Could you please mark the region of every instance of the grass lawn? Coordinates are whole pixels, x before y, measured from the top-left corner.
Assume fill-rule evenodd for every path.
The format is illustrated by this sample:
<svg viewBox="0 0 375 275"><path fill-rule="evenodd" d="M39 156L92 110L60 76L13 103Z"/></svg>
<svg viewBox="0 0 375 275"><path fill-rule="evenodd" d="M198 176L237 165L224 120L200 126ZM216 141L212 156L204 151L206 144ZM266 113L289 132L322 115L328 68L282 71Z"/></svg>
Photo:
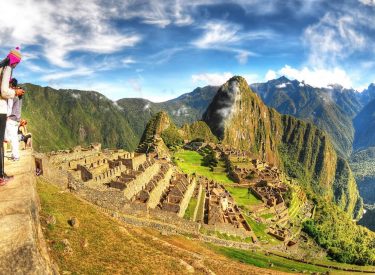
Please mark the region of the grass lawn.
<svg viewBox="0 0 375 275"><path fill-rule="evenodd" d="M287 272L294 270L294 272L308 271L315 272L325 272L329 270L327 268L319 267L312 265L301 263L296 262L276 256L272 255L266 255L260 252L256 252L248 251L232 248L222 247L216 246L209 244L208 246L212 247L215 251L224 255L229 258L238 260L243 263L254 265L258 267L275 269ZM274 265L271 267L269 266Z"/></svg>
<svg viewBox="0 0 375 275"><path fill-rule="evenodd" d="M251 193L248 193L248 189L247 188L235 187L230 186L226 184L225 183L225 187L230 193L234 198L237 204L241 207L250 209L249 208L250 205L259 205L263 204L263 202L257 198Z"/></svg>
<svg viewBox="0 0 375 275"><path fill-rule="evenodd" d="M267 234L266 230L268 227L266 224L262 223L260 223L252 219L251 217L245 216L245 218L248 223L254 232L257 237L260 241L267 241L267 242L275 244L280 243L280 241L279 241L268 234Z"/></svg>
<svg viewBox="0 0 375 275"><path fill-rule="evenodd" d="M294 193L293 191L292 195L292 199L290 203L289 210L288 208L289 215L291 218L295 218L298 214L301 206L302 206L302 203L298 197L295 191Z"/></svg>
<svg viewBox="0 0 375 275"><path fill-rule="evenodd" d="M219 161L218 166L213 170L215 171L210 171L210 168L202 165L203 156L198 153L199 152L184 150L178 150L174 155L176 164L179 166L184 173L191 174L195 173L199 175L203 176L221 183L234 183L227 175L225 169L225 165L223 161Z"/></svg>
<svg viewBox="0 0 375 275"><path fill-rule="evenodd" d="M184 218L190 220L193 218L194 213L197 203L198 200L197 199L192 197L190 200L190 201L184 215Z"/></svg>
<svg viewBox="0 0 375 275"><path fill-rule="evenodd" d="M269 213L261 215L262 218L266 219L270 219L274 217L276 215L273 213Z"/></svg>

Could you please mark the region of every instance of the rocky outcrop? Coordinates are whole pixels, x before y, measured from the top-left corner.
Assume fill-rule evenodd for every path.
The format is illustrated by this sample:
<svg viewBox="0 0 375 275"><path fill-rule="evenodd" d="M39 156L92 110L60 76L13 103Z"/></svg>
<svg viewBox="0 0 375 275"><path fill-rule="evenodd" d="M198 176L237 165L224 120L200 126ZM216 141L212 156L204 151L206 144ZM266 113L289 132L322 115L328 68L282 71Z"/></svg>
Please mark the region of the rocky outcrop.
<svg viewBox="0 0 375 275"><path fill-rule="evenodd" d="M203 116L203 120L208 124L212 131L223 143L239 149L249 151L259 158L272 164L281 166L291 176L299 179L306 189L317 194L322 195L337 202L340 207L354 217L358 216L362 210L362 204L352 173L348 172L346 176L342 176L342 171L351 171L346 162L338 156L329 137L322 131L317 128L312 124L287 115L282 115L273 109L266 106L260 98L249 87L244 78L236 76L232 78L220 88L216 95Z"/></svg>

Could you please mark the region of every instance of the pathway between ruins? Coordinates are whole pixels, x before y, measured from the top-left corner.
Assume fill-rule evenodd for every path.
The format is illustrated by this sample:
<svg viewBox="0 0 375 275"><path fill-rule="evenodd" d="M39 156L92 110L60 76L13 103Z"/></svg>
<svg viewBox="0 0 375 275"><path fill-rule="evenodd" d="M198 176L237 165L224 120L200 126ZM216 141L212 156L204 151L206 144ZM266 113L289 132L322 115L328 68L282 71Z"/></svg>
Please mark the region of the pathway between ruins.
<svg viewBox="0 0 375 275"><path fill-rule="evenodd" d="M8 175L15 175L14 179L6 185L0 187L0 274L53 274L46 246L43 237L39 219L39 201L35 186L34 166L33 162L32 151L22 151L21 160L17 162L12 162L6 159L5 164L5 170Z"/></svg>

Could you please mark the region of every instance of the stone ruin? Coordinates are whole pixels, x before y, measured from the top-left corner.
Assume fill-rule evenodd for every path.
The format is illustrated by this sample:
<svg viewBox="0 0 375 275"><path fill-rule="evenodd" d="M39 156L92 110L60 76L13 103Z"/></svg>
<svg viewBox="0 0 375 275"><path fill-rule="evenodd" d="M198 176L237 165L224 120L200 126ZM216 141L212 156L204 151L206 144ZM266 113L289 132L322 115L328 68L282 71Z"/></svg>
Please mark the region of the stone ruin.
<svg viewBox="0 0 375 275"><path fill-rule="evenodd" d="M244 236L251 238L253 242L257 242L257 238L250 226L246 220L240 208L238 207L230 193L226 190L224 186L212 181L202 178L201 179L205 187L205 199L204 206L205 218L204 220L206 224L213 227L217 230L225 233L232 234L234 230L238 230L242 231Z"/></svg>

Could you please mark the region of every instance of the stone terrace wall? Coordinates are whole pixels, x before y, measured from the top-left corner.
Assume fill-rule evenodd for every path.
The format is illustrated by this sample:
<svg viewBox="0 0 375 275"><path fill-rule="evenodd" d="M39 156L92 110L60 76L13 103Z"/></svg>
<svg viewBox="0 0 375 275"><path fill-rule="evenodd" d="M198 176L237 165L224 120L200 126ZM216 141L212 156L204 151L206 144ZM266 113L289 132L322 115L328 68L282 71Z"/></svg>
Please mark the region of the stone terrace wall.
<svg viewBox="0 0 375 275"><path fill-rule="evenodd" d="M193 193L196 186L197 181L196 178L192 178L190 183L186 191L182 200L179 205L180 207L178 214L179 217L183 217L187 208Z"/></svg>
<svg viewBox="0 0 375 275"><path fill-rule="evenodd" d="M111 169L107 170L107 171L97 175L91 180L87 181L86 184L91 185L89 184L94 184L98 185L107 183L112 180L115 179L120 176L122 172L126 171L126 167L122 165L121 165Z"/></svg>
<svg viewBox="0 0 375 275"><path fill-rule="evenodd" d="M154 208L159 204L162 193L166 190L170 182L171 178L173 174L173 168L170 166L169 166L167 171L163 179L162 179L158 182L156 187L153 189L149 195L149 199L147 202L147 206L150 208Z"/></svg>
<svg viewBox="0 0 375 275"><path fill-rule="evenodd" d="M45 154L34 154L34 159L41 163L42 166L43 176L47 179L54 182L55 184L59 185L62 189L67 189L68 187L69 182L72 180L72 176L65 170L56 167Z"/></svg>
<svg viewBox="0 0 375 275"><path fill-rule="evenodd" d="M139 166L146 162L146 155L144 154L133 154L133 158L126 159L122 159L123 164L127 166L130 169L134 170L138 170Z"/></svg>
<svg viewBox="0 0 375 275"><path fill-rule="evenodd" d="M124 192L124 196L129 200L130 200L142 190L143 190L146 185L153 176L158 172L160 168L160 164L156 163L154 163L149 167L142 173L138 175L135 179L128 183L126 189L122 192Z"/></svg>
<svg viewBox="0 0 375 275"><path fill-rule="evenodd" d="M247 231L243 229L233 227L233 225L231 224L220 223L220 224L211 225L205 224L201 225L204 226L202 227L210 231L216 231L230 235L237 236L238 236L244 239L252 236L252 232L251 231Z"/></svg>
<svg viewBox="0 0 375 275"><path fill-rule="evenodd" d="M119 190L113 188L104 190L106 191L101 191L97 189L88 187L84 185L80 185L76 192L83 198L97 205L108 209L120 211L124 208L124 205L129 202L124 198L123 193Z"/></svg>

